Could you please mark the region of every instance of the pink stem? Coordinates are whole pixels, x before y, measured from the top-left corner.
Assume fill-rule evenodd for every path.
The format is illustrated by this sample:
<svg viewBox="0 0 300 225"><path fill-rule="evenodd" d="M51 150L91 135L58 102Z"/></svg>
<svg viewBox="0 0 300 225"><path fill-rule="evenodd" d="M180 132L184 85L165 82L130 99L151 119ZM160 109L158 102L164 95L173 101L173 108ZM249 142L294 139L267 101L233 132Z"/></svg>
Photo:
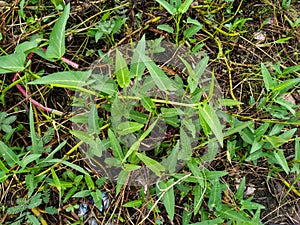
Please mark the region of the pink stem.
<svg viewBox="0 0 300 225"><path fill-rule="evenodd" d="M46 107L41 104L32 98L28 96L26 91L20 84L16 84L17 89L19 90L22 95L30 100L30 102L36 106L49 113L57 114L58 115L62 116L63 114L63 113L54 109ZM76 63L64 57L62 57L62 60L66 63L72 67L76 69L78 69L79 65ZM19 76L19 73L16 73L13 78L12 81L15 82ZM28 60L30 60L34 54L32 51L28 56L27 59ZM44 51L46 51L46 48L40 48Z"/></svg>

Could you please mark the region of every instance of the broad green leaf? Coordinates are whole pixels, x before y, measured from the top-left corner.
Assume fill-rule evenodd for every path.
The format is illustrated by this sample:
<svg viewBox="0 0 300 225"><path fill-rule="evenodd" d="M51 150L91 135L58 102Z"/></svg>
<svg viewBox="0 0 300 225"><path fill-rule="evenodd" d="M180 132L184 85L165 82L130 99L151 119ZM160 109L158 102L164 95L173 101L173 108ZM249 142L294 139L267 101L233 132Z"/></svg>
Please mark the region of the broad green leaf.
<svg viewBox="0 0 300 225"><path fill-rule="evenodd" d="M163 6L163 8L167 10L172 16L176 14L176 8L167 2L168 1L162 0L157 0L157 2Z"/></svg>
<svg viewBox="0 0 300 225"><path fill-rule="evenodd" d="M180 131L180 147L181 147L178 155L178 159L187 161L188 159L189 161L192 155L193 150L191 144L191 137L188 136L186 132L185 132L183 128L181 128Z"/></svg>
<svg viewBox="0 0 300 225"><path fill-rule="evenodd" d="M117 179L116 194L117 195L119 194L121 189L125 183L129 174L130 174L130 171L124 170L122 170L119 174Z"/></svg>
<svg viewBox="0 0 300 225"><path fill-rule="evenodd" d="M38 219L34 215L30 214L26 214L27 222L27 224L38 225L40 225L40 223Z"/></svg>
<svg viewBox="0 0 300 225"><path fill-rule="evenodd" d="M295 79L290 79L283 82L273 88L273 92L277 92L277 91L283 94L284 93L285 93L290 89L294 87L300 82L300 78L293 78Z"/></svg>
<svg viewBox="0 0 300 225"><path fill-rule="evenodd" d="M40 154L30 154L26 156L19 162L19 164L23 169L30 163L38 159L40 159L38 158L42 155Z"/></svg>
<svg viewBox="0 0 300 225"><path fill-rule="evenodd" d="M143 54L143 56L146 52L145 50L146 46L145 35L143 35L143 36L139 42L138 43L134 51L130 66L130 77L132 78L136 77L139 81L141 79L145 69L145 66L141 59L140 55Z"/></svg>
<svg viewBox="0 0 300 225"><path fill-rule="evenodd" d="M219 99L218 101L221 107L222 106L234 106L243 104L245 103L236 100L230 99Z"/></svg>
<svg viewBox="0 0 300 225"><path fill-rule="evenodd" d="M140 142L144 140L150 133L154 128L159 120L160 120L159 116L155 121L151 123L151 124L145 132L144 130L144 132L139 139Z"/></svg>
<svg viewBox="0 0 300 225"><path fill-rule="evenodd" d="M135 153L138 158L151 170L159 177L161 177L161 171L165 171L165 168L158 162L154 160L143 154L137 152Z"/></svg>
<svg viewBox="0 0 300 225"><path fill-rule="evenodd" d="M191 171L193 175L196 179L199 184L203 187L204 187L204 182L205 178L203 174L199 168L199 166L198 159L194 158L192 158L188 163L187 165L188 167Z"/></svg>
<svg viewBox="0 0 300 225"><path fill-rule="evenodd" d="M167 181L161 181L159 184L160 188L163 189L169 189L165 192L161 194L163 194L162 200L163 202L169 217L171 221L173 221L175 212L175 202L174 189L172 185L173 185L174 181L175 180L171 179Z"/></svg>
<svg viewBox="0 0 300 225"><path fill-rule="evenodd" d="M65 53L65 28L70 12L70 4L67 4L63 12L55 24L50 34L49 43L49 45L46 52L47 57L57 59L61 58Z"/></svg>
<svg viewBox="0 0 300 225"><path fill-rule="evenodd" d="M196 122L191 119L183 119L182 121L182 125L190 132L193 138L197 137L196 136L196 127L194 123Z"/></svg>
<svg viewBox="0 0 300 225"><path fill-rule="evenodd" d="M64 6L65 5L64 0L51 0L51 1L54 5L57 10L63 10Z"/></svg>
<svg viewBox="0 0 300 225"><path fill-rule="evenodd" d="M176 170L178 156L179 148L179 141L177 141L177 143L174 147L171 152L166 159L164 159L161 163L165 168L167 172L171 174L175 172Z"/></svg>
<svg viewBox="0 0 300 225"><path fill-rule="evenodd" d="M85 177L85 183L87 186L89 190L94 190L95 189L95 185L90 175L85 174L84 179Z"/></svg>
<svg viewBox="0 0 300 225"><path fill-rule="evenodd" d="M243 222L243 224L248 225L252 224L248 222L250 222L250 220L245 214L243 211L239 212L238 212L226 205L222 205L222 203L220 209L215 212L215 215L219 217L224 218L238 222ZM237 223L240 224L242 223Z"/></svg>
<svg viewBox="0 0 300 225"><path fill-rule="evenodd" d="M288 174L290 170L286 159L284 155L283 150L279 150L277 151L276 151L273 153L277 161L277 162L282 168L286 173L287 174Z"/></svg>
<svg viewBox="0 0 300 225"><path fill-rule="evenodd" d="M5 56L0 56L0 74L18 72L23 71L25 68L24 64L25 64L26 59L26 55L22 52L18 53L16 53Z"/></svg>
<svg viewBox="0 0 300 225"><path fill-rule="evenodd" d="M261 70L263 78L264 83L266 88L268 91L273 89L274 87L274 82L270 74L270 73L267 68L262 62L261 65Z"/></svg>
<svg viewBox="0 0 300 225"><path fill-rule="evenodd" d="M107 76L98 74L93 74L91 78L90 78L87 80L95 79L95 83L94 81L91 85L91 88L99 91L109 95L113 96L117 93L118 89L118 88L114 80L111 78Z"/></svg>
<svg viewBox="0 0 300 225"><path fill-rule="evenodd" d="M9 166L12 167L16 164L18 163L18 157L13 151L13 150L6 145L1 141L0 142L0 154L4 159Z"/></svg>
<svg viewBox="0 0 300 225"><path fill-rule="evenodd" d="M121 88L127 87L129 85L130 81L130 73L128 68L127 65L126 61L123 57L119 50L117 48L116 53L116 59L115 72L117 80L118 83Z"/></svg>
<svg viewBox="0 0 300 225"><path fill-rule="evenodd" d="M295 65L297 66L292 66L285 69L283 71L281 75L286 75L291 73L296 72L300 70L300 65Z"/></svg>
<svg viewBox="0 0 300 225"><path fill-rule="evenodd" d="M274 136L264 135L263 138L264 141L271 144L274 148L278 148L279 147L285 143L289 141L283 138L278 136Z"/></svg>
<svg viewBox="0 0 300 225"><path fill-rule="evenodd" d="M29 84L56 84L65 86L70 87L70 86L75 88L78 87L86 86L91 73L90 69L89 71L68 71L53 73L49 75L45 76L44 76L33 81L29 82Z"/></svg>
<svg viewBox="0 0 300 225"><path fill-rule="evenodd" d="M128 202L124 204L123 203L123 207L136 208L140 208L142 206L143 202L143 200L142 200L138 199L140 200L135 200Z"/></svg>
<svg viewBox="0 0 300 225"><path fill-rule="evenodd" d="M157 29L165 31L172 34L174 33L174 31L173 27L169 26L171 25L165 24L160 24L162 25L158 25L157 28Z"/></svg>
<svg viewBox="0 0 300 225"><path fill-rule="evenodd" d="M90 190L82 190L84 191L80 191L73 195L72 197L75 198L83 198L89 196L90 196L92 191Z"/></svg>
<svg viewBox="0 0 300 225"><path fill-rule="evenodd" d="M193 2L193 0L185 0L180 6L178 10L178 12L182 14L186 13L190 6Z"/></svg>
<svg viewBox="0 0 300 225"><path fill-rule="evenodd" d="M258 139L262 137L268 129L270 124L268 123L263 123L262 125L257 128L254 132L256 138Z"/></svg>
<svg viewBox="0 0 300 225"><path fill-rule="evenodd" d="M96 104L93 104L90 109L88 116L88 133L93 133L99 135L100 133L100 129L98 121L98 114Z"/></svg>
<svg viewBox="0 0 300 225"><path fill-rule="evenodd" d="M140 145L140 141L139 140L135 142L130 148L127 152L125 156L122 161L123 164L129 156L133 154L133 153L138 151Z"/></svg>
<svg viewBox="0 0 300 225"><path fill-rule="evenodd" d="M222 203L221 196L221 190L220 181L216 179L212 181L213 182L209 197L208 206L210 210L217 210L221 207Z"/></svg>
<svg viewBox="0 0 300 225"><path fill-rule="evenodd" d="M202 27L202 26L197 25L193 25L191 26L184 31L184 36L185 38L189 38L196 34Z"/></svg>
<svg viewBox="0 0 300 225"><path fill-rule="evenodd" d="M245 177L243 177L238 187L237 191L234 196L236 197L234 198L240 201L243 200L245 188L245 184L246 180Z"/></svg>
<svg viewBox="0 0 300 225"><path fill-rule="evenodd" d="M208 104L206 104L202 107L199 107L199 114L202 119L206 122L216 137L221 146L223 147L223 135L222 126L216 113L212 107Z"/></svg>
<svg viewBox="0 0 300 225"><path fill-rule="evenodd" d="M280 105L284 107L290 111L294 116L296 112L293 108L294 106L294 108L297 107L296 105L292 103L281 98L277 98L273 101Z"/></svg>
<svg viewBox="0 0 300 225"><path fill-rule="evenodd" d="M111 147L115 157L117 158L115 159L121 160L125 157L124 156L120 143L111 129L109 129L108 132L108 136L110 141Z"/></svg>
<svg viewBox="0 0 300 225"><path fill-rule="evenodd" d="M61 183L58 177L53 168L52 167L51 171L53 182L49 183L50 185L58 189L59 193L61 190Z"/></svg>
<svg viewBox="0 0 300 225"><path fill-rule="evenodd" d="M206 68L209 60L209 57L207 56L205 56L196 66L194 70L195 72L195 78L194 78L198 83L199 81L199 80L205 71Z"/></svg>
<svg viewBox="0 0 300 225"><path fill-rule="evenodd" d="M200 27L201 24L198 20L190 18L191 17L188 17L186 23L194 24L195 25L199 25Z"/></svg>
<svg viewBox="0 0 300 225"><path fill-rule="evenodd" d="M145 108L148 112L151 112L156 109L156 106L155 105L149 97L145 97L141 98L141 103Z"/></svg>
<svg viewBox="0 0 300 225"><path fill-rule="evenodd" d="M148 120L148 115L146 113L142 113L137 111L131 110L133 111L130 111L128 120L129 119L133 120L139 123L146 124Z"/></svg>
<svg viewBox="0 0 300 225"><path fill-rule="evenodd" d="M22 42L22 43L17 45L15 49L15 52L18 53L26 53L26 54L32 51L36 48L37 48L38 44L42 39L40 38L36 38L36 39L29 41Z"/></svg>
<svg viewBox="0 0 300 225"><path fill-rule="evenodd" d="M163 70L156 65L149 57L145 56L143 56L143 61L147 68L149 72L155 83L159 89L166 92L171 91L175 91L177 90L176 83L165 74Z"/></svg>
<svg viewBox="0 0 300 225"><path fill-rule="evenodd" d="M122 122L124 123L120 123L117 128L117 131L119 135L125 135L136 132L137 131L141 130L144 126L144 124L142 124L135 122Z"/></svg>
<svg viewBox="0 0 300 225"><path fill-rule="evenodd" d="M180 114L180 110L175 108L166 108L162 107L161 109L160 107L161 113L161 115L164 117L171 117L178 116Z"/></svg>

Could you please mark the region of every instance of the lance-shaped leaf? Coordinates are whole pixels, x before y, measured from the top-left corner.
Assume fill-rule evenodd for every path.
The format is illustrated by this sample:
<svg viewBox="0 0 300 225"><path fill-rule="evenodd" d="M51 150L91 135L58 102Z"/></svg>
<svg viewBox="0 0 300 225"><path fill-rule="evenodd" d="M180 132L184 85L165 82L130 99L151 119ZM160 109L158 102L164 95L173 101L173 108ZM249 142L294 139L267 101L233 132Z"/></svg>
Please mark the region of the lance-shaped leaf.
<svg viewBox="0 0 300 225"><path fill-rule="evenodd" d="M159 177L161 177L161 171L165 171L165 168L158 162L143 154L137 152L135 153L138 158L151 170Z"/></svg>
<svg viewBox="0 0 300 225"><path fill-rule="evenodd" d="M18 164L18 156L6 145L2 142L0 140L0 154L4 159L9 166L11 167L15 165L17 162Z"/></svg>
<svg viewBox="0 0 300 225"><path fill-rule="evenodd" d="M47 57L52 58L58 59L62 57L65 53L65 28L70 12L70 4L67 4L63 12L55 24L51 32L49 41L49 45L46 52Z"/></svg>
<svg viewBox="0 0 300 225"><path fill-rule="evenodd" d="M209 104L205 104L203 107L199 107L199 116L205 121L212 131L213 133L216 137L221 146L223 147L223 137L222 126L217 115L215 111Z"/></svg>
<svg viewBox="0 0 300 225"><path fill-rule="evenodd" d="M121 88L127 87L129 85L130 81L130 73L128 68L127 65L126 61L118 49L116 51L116 59L115 72L117 80L118 83Z"/></svg>

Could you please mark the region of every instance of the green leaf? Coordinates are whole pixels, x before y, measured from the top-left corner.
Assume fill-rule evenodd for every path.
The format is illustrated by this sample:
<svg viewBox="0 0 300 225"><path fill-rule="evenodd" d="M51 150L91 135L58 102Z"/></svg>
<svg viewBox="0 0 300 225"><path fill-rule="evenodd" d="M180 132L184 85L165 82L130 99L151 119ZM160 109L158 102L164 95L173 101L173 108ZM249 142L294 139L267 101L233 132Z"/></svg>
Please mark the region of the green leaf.
<svg viewBox="0 0 300 225"><path fill-rule="evenodd" d="M192 155L193 150L191 144L191 139L184 130L182 127L180 130L180 144L181 148L178 155L178 159L187 161L188 159L189 161Z"/></svg>
<svg viewBox="0 0 300 225"><path fill-rule="evenodd" d="M23 168L24 170L26 166L30 163L40 158L41 154L30 154L26 156L19 162L19 165Z"/></svg>
<svg viewBox="0 0 300 225"><path fill-rule="evenodd" d="M181 4L178 10L178 12L182 14L186 13L190 6L193 2L193 0L185 0L187 1L183 1L185 2Z"/></svg>
<svg viewBox="0 0 300 225"><path fill-rule="evenodd" d="M149 57L145 56L143 57L143 61L149 71L149 72L155 83L159 89L166 92L171 91L176 91L177 89L175 82L166 75L163 70L156 65Z"/></svg>
<svg viewBox="0 0 300 225"><path fill-rule="evenodd" d="M108 129L108 135L110 142L111 147L115 157L117 157L115 158L121 161L124 157L124 155L120 144L118 140L115 135L111 129Z"/></svg>
<svg viewBox="0 0 300 225"><path fill-rule="evenodd" d="M76 194L71 197L75 198L83 198L88 196L92 194L90 193L93 191L89 190L82 190L84 191L80 191L76 193Z"/></svg>
<svg viewBox="0 0 300 225"><path fill-rule="evenodd" d="M234 198L240 201L243 200L244 193L245 189L245 184L246 180L244 176L242 179L242 180L239 185L237 191L234 196L236 197Z"/></svg>
<svg viewBox="0 0 300 225"><path fill-rule="evenodd" d="M117 80L118 83L121 88L127 87L130 83L130 74L129 70L127 66L126 60L124 59L122 55L118 49L116 49L116 59L115 72Z"/></svg>
<svg viewBox="0 0 300 225"><path fill-rule="evenodd" d="M286 75L291 73L296 72L300 70L300 65L295 65L297 66L292 66L284 69L281 75Z"/></svg>
<svg viewBox="0 0 300 225"><path fill-rule="evenodd" d="M140 208L142 206L143 202L143 200L135 200L128 202L124 204L123 203L123 207L136 208Z"/></svg>
<svg viewBox="0 0 300 225"><path fill-rule="evenodd" d="M174 31L173 27L169 26L171 25L165 24L161 24L157 26L157 29L165 31L172 34L174 33Z"/></svg>
<svg viewBox="0 0 300 225"><path fill-rule="evenodd" d="M177 141L177 143L174 147L171 152L166 159L164 159L161 163L165 168L168 173L170 173L170 174L175 172L176 170L178 156L179 148L179 141Z"/></svg>
<svg viewBox="0 0 300 225"><path fill-rule="evenodd" d="M24 64L25 64L26 59L26 55L22 52L18 53L15 53L10 55L4 56L0 56L0 72L1 74L8 73L19 72L24 70L25 68Z"/></svg>
<svg viewBox="0 0 300 225"><path fill-rule="evenodd" d="M212 210L217 209L217 210L221 207L222 203L221 196L221 189L219 180L215 179L216 180L213 180L212 188L210 192L208 204L209 209Z"/></svg>
<svg viewBox="0 0 300 225"><path fill-rule="evenodd" d="M162 107L161 109L160 107L161 113L161 115L164 117L171 117L178 116L180 114L180 110L175 108L166 108Z"/></svg>
<svg viewBox="0 0 300 225"><path fill-rule="evenodd" d="M238 212L226 205L222 205L222 203L220 209L215 212L216 216L223 218L228 218L226 219L233 220L239 222L243 222L245 224L249 225L252 224L248 222L250 222L250 220L245 214L243 211L239 212ZM238 223L238 224L242 224L243 223Z"/></svg>
<svg viewBox="0 0 300 225"><path fill-rule="evenodd" d="M222 126L216 113L212 107L208 104L206 104L202 107L199 107L199 114L202 119L206 122L216 137L221 146L223 147L223 137Z"/></svg>
<svg viewBox="0 0 300 225"><path fill-rule="evenodd" d="M194 79L198 82L199 82L199 80L204 73L208 63L209 59L208 55L207 57L206 55L196 66L194 70L195 75Z"/></svg>
<svg viewBox="0 0 300 225"><path fill-rule="evenodd" d="M144 124L142 124L135 122L122 122L124 123L120 123L117 128L117 131L119 135L125 135L136 132L137 131L141 130L144 126Z"/></svg>
<svg viewBox="0 0 300 225"><path fill-rule="evenodd" d="M167 181L161 181L159 184L160 188L163 189L169 189L163 193L162 193L163 195L162 200L163 202L169 217L171 221L173 221L175 212L175 201L174 190L173 185L174 181L175 180L171 179Z"/></svg>
<svg viewBox="0 0 300 225"><path fill-rule="evenodd" d="M47 57L52 58L58 59L62 57L65 53L65 28L70 12L70 4L67 4L63 12L55 24L50 34L49 43L49 45L46 52Z"/></svg>
<svg viewBox="0 0 300 225"><path fill-rule="evenodd" d="M295 79L290 79L283 82L273 88L273 92L277 92L277 91L283 94L284 93L285 93L290 89L294 87L300 82L300 78L293 78Z"/></svg>
<svg viewBox="0 0 300 225"><path fill-rule="evenodd" d="M221 107L222 106L234 106L243 104L245 103L236 100L230 99L220 99L218 100Z"/></svg>
<svg viewBox="0 0 300 225"><path fill-rule="evenodd" d="M61 190L61 183L58 177L53 168L51 170L53 181L54 182L49 183L50 185L58 189L59 193Z"/></svg>
<svg viewBox="0 0 300 225"><path fill-rule="evenodd" d="M9 166L12 167L16 164L18 163L18 156L6 145L1 141L0 142L0 154L4 159Z"/></svg>
<svg viewBox="0 0 300 225"><path fill-rule="evenodd" d="M264 83L266 88L268 91L273 89L274 87L274 82L270 74L270 73L267 68L262 62L261 65L261 70L263 78Z"/></svg>
<svg viewBox="0 0 300 225"><path fill-rule="evenodd" d="M29 121L30 129L30 133L32 148L33 153L32 151L32 153L36 154L40 153L40 149L38 147L38 143L35 131L34 120L33 113L32 104L30 101Z"/></svg>
<svg viewBox="0 0 300 225"><path fill-rule="evenodd" d="M88 133L93 133L99 135L100 133L100 129L98 121L98 114L96 104L93 104L90 109L89 113L88 114Z"/></svg>
<svg viewBox="0 0 300 225"><path fill-rule="evenodd" d="M202 27L202 24L201 26L197 25L193 25L191 26L184 31L184 36L185 38L189 38L196 34Z"/></svg>
<svg viewBox="0 0 300 225"><path fill-rule="evenodd" d="M40 222L39 221L34 215L30 214L26 214L27 219L27 223L29 224L36 225L40 225Z"/></svg>
<svg viewBox="0 0 300 225"><path fill-rule="evenodd" d="M167 2L168 1L162 0L158 0L156 1L164 7L162 8L165 8L172 16L176 14L176 8Z"/></svg>
<svg viewBox="0 0 300 225"><path fill-rule="evenodd" d="M282 167L284 171L288 174L290 170L286 159L284 155L283 150L280 150L276 151L273 153L276 159L278 164Z"/></svg>
<svg viewBox="0 0 300 225"><path fill-rule="evenodd" d="M198 184L194 187L194 215L197 215L199 211L202 204L203 198L204 198L205 190L206 189L202 190L204 189Z"/></svg>
<svg viewBox="0 0 300 225"><path fill-rule="evenodd" d="M85 183L86 183L89 190L94 190L95 189L95 185L90 175L88 174L87 173L84 177L85 179Z"/></svg>
<svg viewBox="0 0 300 225"><path fill-rule="evenodd" d="M137 152L135 153L138 158L143 162L144 162L147 167L151 170L159 177L161 177L161 171L165 171L165 168L158 162L154 160L143 154Z"/></svg>
<svg viewBox="0 0 300 225"><path fill-rule="evenodd" d="M64 6L64 0L51 0L51 1L54 5L57 10L63 10Z"/></svg>
<svg viewBox="0 0 300 225"><path fill-rule="evenodd" d="M145 50L146 46L145 35L143 35L143 36L139 42L138 43L134 51L130 66L130 76L131 78L136 77L138 80L141 79L145 69L145 66L141 59L140 55L144 55L146 51Z"/></svg>
<svg viewBox="0 0 300 225"><path fill-rule="evenodd" d="M141 97L141 101L140 99L142 105L143 105L148 112L151 112L156 109L156 107L154 103L152 102L151 98L147 97L143 97L142 99Z"/></svg>
<svg viewBox="0 0 300 225"><path fill-rule="evenodd" d="M77 87L87 86L87 82L91 74L91 70L88 71L68 71L53 73L49 75L45 76L44 76L33 81L29 82L29 84L56 84L65 86L69 87L71 86L76 88Z"/></svg>

